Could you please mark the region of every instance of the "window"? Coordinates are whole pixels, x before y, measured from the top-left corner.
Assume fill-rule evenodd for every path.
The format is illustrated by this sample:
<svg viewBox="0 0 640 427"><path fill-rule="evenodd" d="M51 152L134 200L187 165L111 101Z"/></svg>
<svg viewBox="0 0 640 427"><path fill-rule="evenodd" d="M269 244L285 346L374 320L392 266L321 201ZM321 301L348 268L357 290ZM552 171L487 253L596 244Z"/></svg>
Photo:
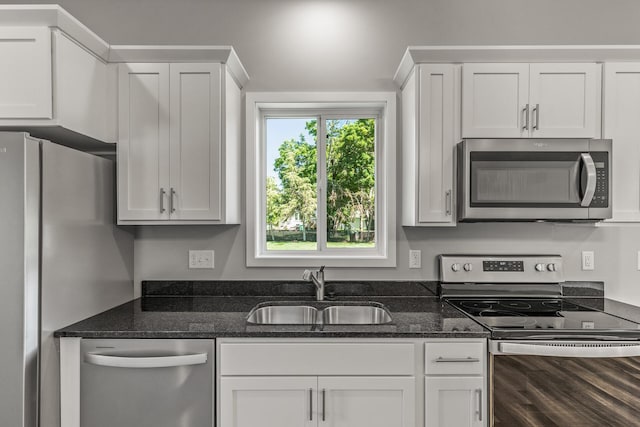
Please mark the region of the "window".
<svg viewBox="0 0 640 427"><path fill-rule="evenodd" d="M247 266L395 266L395 94L293 94L247 93Z"/></svg>

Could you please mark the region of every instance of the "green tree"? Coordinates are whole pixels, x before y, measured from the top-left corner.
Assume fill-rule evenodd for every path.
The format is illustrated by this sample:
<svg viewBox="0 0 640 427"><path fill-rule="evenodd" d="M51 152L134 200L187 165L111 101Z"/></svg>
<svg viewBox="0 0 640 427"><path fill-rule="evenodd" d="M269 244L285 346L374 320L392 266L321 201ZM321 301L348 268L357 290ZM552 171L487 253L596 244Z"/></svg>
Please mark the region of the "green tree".
<svg viewBox="0 0 640 427"><path fill-rule="evenodd" d="M375 119L359 119L354 121L334 120L327 120L327 199L328 229L335 231L342 229L350 230L351 224L359 220L360 224L366 224L366 229L370 230L374 228L375 204Z"/></svg>
<svg viewBox="0 0 640 427"><path fill-rule="evenodd" d="M284 141L279 148L279 156L274 163L274 169L278 174L282 187L280 202L281 219L285 219L294 216L298 216L302 222L303 240L306 240L306 230L315 227L317 206L317 192L316 188L317 176L317 152L316 145L307 142L302 134L298 140L293 139Z"/></svg>
<svg viewBox="0 0 640 427"><path fill-rule="evenodd" d="M350 231L351 224L359 221L361 225L366 224L367 230L373 230L375 221L375 119L358 119L356 120L326 120L327 216L327 226L328 232L343 230ZM309 144L302 135L297 139L283 141L279 148L279 156L274 163L274 170L278 173L282 186L281 199L280 199L282 219L297 214L301 219L305 229L315 221L317 205L316 185L317 181L317 121L311 120L305 124L308 133L315 140Z"/></svg>
<svg viewBox="0 0 640 427"><path fill-rule="evenodd" d="M269 176L266 180L266 217L268 229L272 241L276 239L273 234L273 228L277 227L285 218L283 218L282 205L282 191L278 186L274 177Z"/></svg>

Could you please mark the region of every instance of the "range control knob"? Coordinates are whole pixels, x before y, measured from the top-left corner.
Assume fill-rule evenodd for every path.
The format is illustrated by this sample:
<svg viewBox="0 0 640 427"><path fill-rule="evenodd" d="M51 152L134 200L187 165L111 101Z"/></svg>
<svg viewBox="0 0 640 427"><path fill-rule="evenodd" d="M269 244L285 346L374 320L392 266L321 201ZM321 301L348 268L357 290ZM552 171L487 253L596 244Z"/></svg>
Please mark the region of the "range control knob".
<svg viewBox="0 0 640 427"><path fill-rule="evenodd" d="M556 265L553 263L551 263L547 265L547 270L550 272L555 272L557 269Z"/></svg>
<svg viewBox="0 0 640 427"><path fill-rule="evenodd" d="M545 265L541 263L539 263L535 265L535 270L539 272L541 272L545 271Z"/></svg>
<svg viewBox="0 0 640 427"><path fill-rule="evenodd" d="M472 271L473 267L471 263L465 263L463 267L466 272L468 272Z"/></svg>
<svg viewBox="0 0 640 427"><path fill-rule="evenodd" d="M460 270L460 264L456 263L453 263L451 267L452 271L457 272Z"/></svg>

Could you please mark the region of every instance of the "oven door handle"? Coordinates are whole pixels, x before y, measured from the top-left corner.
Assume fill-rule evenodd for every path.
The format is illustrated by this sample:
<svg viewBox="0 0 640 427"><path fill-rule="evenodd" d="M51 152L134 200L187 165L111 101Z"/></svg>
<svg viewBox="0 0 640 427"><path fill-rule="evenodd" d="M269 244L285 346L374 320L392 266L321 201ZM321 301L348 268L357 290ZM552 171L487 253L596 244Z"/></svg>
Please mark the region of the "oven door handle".
<svg viewBox="0 0 640 427"><path fill-rule="evenodd" d="M584 168L582 169L580 181L581 190L583 191L583 197L579 205L583 207L588 207L591 203L595 194L597 179L596 167L592 157L589 153L581 153L581 160L584 164Z"/></svg>
<svg viewBox="0 0 640 427"><path fill-rule="evenodd" d="M160 368L186 366L204 364L207 362L208 357L207 353L201 353L177 355L165 356L154 356L142 357L132 356L103 354L90 352L85 354L85 362L94 365L121 368Z"/></svg>
<svg viewBox="0 0 640 427"><path fill-rule="evenodd" d="M499 344L499 354L508 355L529 355L540 356L563 357L598 358L623 357L636 357L640 356L640 344L592 343L509 343L503 342Z"/></svg>

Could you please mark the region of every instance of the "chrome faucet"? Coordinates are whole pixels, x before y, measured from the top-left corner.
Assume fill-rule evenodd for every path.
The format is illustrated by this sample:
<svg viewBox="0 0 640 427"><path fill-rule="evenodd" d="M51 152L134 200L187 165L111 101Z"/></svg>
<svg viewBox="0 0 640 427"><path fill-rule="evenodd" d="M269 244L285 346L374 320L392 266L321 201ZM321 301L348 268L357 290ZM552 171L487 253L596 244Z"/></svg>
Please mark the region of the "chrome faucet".
<svg viewBox="0 0 640 427"><path fill-rule="evenodd" d="M316 295L317 301L324 301L325 284L324 275L324 270L325 266L321 266L319 270L314 273L308 269L303 272L303 278L305 281L309 281L313 283L316 287Z"/></svg>

